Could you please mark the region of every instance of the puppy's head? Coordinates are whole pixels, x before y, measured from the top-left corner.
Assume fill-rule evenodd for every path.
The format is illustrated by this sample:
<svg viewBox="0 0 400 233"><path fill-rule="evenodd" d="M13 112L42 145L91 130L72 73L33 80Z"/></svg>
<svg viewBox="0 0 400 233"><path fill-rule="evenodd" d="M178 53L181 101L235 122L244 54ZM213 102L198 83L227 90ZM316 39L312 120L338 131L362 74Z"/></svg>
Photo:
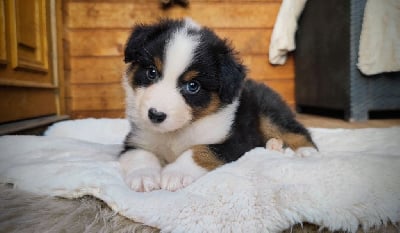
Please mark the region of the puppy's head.
<svg viewBox="0 0 400 233"><path fill-rule="evenodd" d="M125 60L127 67L124 77L124 87L126 92L127 110L127 117L136 124L160 132L169 132L181 129L191 123L208 115L215 114L221 109L228 106L238 97L245 74L245 68L235 57L232 49L227 45L226 41L219 38L209 29L201 27L192 21L188 19L184 20L166 20L154 25L140 25L135 27L127 43L125 51Z"/></svg>

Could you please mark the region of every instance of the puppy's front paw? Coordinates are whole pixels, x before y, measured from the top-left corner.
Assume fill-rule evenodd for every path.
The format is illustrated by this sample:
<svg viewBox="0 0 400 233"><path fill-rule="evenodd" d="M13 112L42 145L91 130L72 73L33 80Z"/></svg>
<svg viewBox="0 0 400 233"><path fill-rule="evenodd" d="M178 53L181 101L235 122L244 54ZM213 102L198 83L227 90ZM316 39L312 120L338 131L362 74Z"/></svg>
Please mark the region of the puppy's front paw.
<svg viewBox="0 0 400 233"><path fill-rule="evenodd" d="M312 147L302 147L298 148L295 152L295 155L299 157L307 157L312 156L316 154L318 154L318 152L316 148Z"/></svg>
<svg viewBox="0 0 400 233"><path fill-rule="evenodd" d="M168 167L162 172L161 179L161 188L167 190L172 191L176 191L185 187L189 185L194 182L195 179L196 178L189 174L186 174L185 172L173 169L169 169Z"/></svg>
<svg viewBox="0 0 400 233"><path fill-rule="evenodd" d="M273 150L281 152L283 152L283 141L280 139L274 138L272 138L268 140L266 144L266 149Z"/></svg>
<svg viewBox="0 0 400 233"><path fill-rule="evenodd" d="M129 172L125 177L125 181L130 188L135 191L140 192L149 192L155 190L160 189L160 169L152 168L142 168Z"/></svg>

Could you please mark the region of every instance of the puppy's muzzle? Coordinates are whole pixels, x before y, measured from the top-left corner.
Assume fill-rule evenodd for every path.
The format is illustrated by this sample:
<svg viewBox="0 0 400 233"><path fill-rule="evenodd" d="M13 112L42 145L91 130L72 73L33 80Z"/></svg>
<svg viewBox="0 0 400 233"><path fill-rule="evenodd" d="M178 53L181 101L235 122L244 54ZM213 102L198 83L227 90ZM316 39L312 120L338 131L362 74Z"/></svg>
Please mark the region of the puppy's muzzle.
<svg viewBox="0 0 400 233"><path fill-rule="evenodd" d="M152 123L158 124L163 122L166 118L167 116L164 112L160 112L158 111L154 108L150 108L148 111L148 117Z"/></svg>

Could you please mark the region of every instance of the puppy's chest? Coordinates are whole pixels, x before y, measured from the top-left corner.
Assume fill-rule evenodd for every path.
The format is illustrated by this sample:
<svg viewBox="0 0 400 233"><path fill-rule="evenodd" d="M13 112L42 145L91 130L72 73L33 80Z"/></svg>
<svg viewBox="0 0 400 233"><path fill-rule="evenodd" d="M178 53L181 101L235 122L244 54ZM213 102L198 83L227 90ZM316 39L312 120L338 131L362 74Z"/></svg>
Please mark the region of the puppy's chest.
<svg viewBox="0 0 400 233"><path fill-rule="evenodd" d="M175 135L169 135L150 133L141 133L136 136L133 140L140 148L144 149L153 153L162 160L168 163L175 161L177 157L192 146L192 143L189 143L190 140L183 140L179 137Z"/></svg>
<svg viewBox="0 0 400 233"><path fill-rule="evenodd" d="M169 163L173 162L185 151L196 145L205 145L221 143L226 139L229 134L231 122L226 122L228 123L218 125L213 128L209 127L205 127L201 124L195 125L195 127L190 127L180 132L176 133L163 134L159 133L143 131L136 132L134 137L130 139L132 143L139 148L147 150L153 153L161 159Z"/></svg>

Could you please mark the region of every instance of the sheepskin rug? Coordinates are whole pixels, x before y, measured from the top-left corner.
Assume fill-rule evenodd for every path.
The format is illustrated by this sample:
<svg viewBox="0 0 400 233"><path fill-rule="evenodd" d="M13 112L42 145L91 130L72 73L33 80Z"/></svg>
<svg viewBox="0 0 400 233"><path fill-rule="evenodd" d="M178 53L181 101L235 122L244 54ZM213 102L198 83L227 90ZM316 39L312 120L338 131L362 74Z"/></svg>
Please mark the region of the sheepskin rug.
<svg viewBox="0 0 400 233"><path fill-rule="evenodd" d="M79 232L94 233L107 233L111 232L118 233L138 232L143 233L155 233L160 231L158 229L135 222L120 215L113 211L103 202L91 196L86 196L76 199L68 199L46 196L42 196L18 190L9 185L0 185L0 232L27 233L38 232L36 233L52 232L75 233ZM332 231L321 229L316 225L306 223L302 224L298 224L282 232L285 233L327 233ZM400 225L387 224L370 230L367 233L379 233L383 232L390 233L399 233ZM363 232L360 228L357 233Z"/></svg>
<svg viewBox="0 0 400 233"><path fill-rule="evenodd" d="M121 143L128 128L127 122L123 120L88 120L62 122L50 128L43 137L31 136L0 136L0 206L0 232L154 232L158 228L163 232L288 232L305 232L345 230L352 232L363 230L373 232L399 232L396 224L400 219L400 128L345 130L310 129L320 150L306 158L295 157L288 149L283 153L257 148L247 153L237 161L216 169L186 188L173 193L162 190L146 193L136 193L129 189L123 181L116 155L122 147ZM153 227L146 227L142 223Z"/></svg>

